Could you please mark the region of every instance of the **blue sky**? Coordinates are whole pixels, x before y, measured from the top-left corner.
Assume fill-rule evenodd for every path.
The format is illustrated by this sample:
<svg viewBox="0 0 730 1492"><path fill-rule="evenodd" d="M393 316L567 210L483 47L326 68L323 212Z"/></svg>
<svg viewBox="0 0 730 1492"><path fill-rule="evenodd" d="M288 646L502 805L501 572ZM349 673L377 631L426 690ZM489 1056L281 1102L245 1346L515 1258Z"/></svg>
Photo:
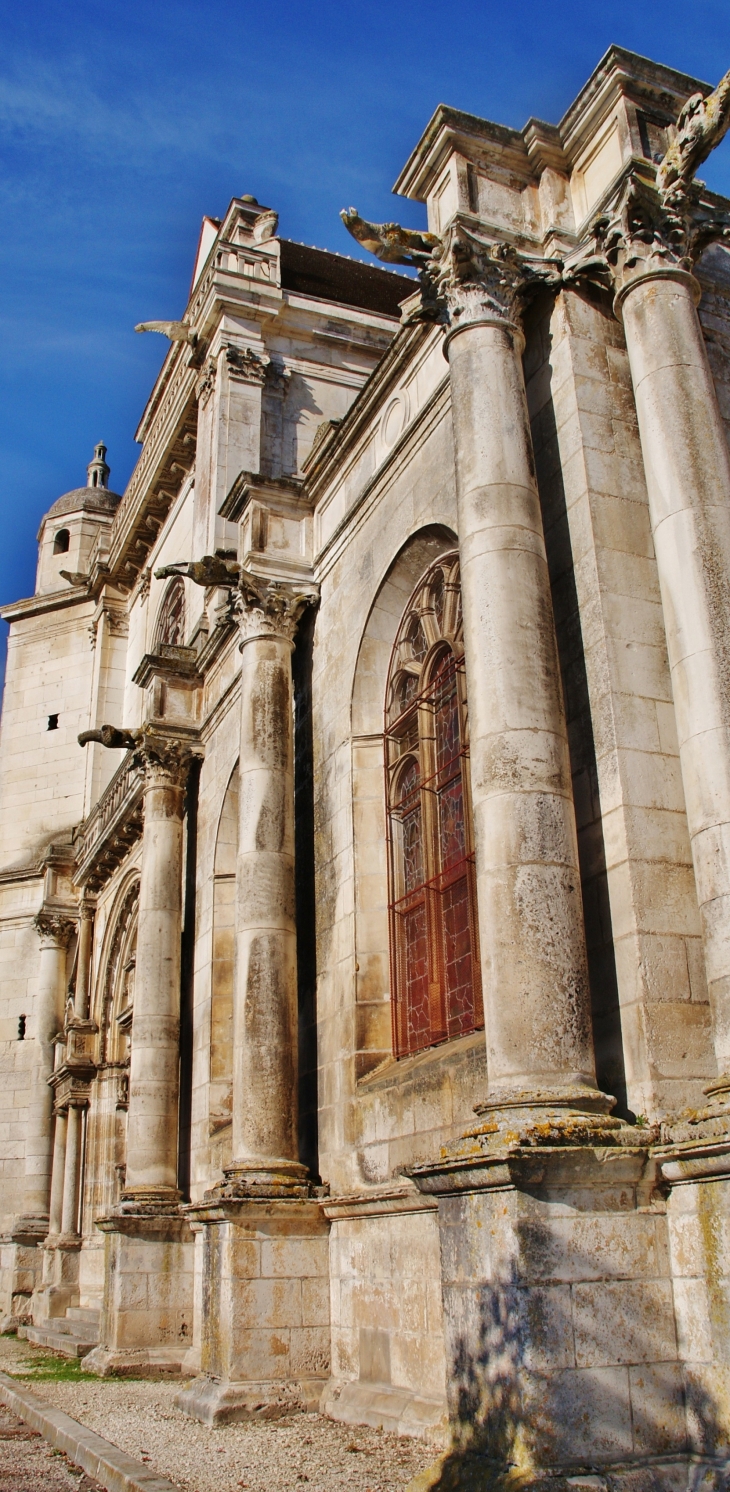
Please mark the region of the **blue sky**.
<svg viewBox="0 0 730 1492"><path fill-rule="evenodd" d="M134 322L183 314L201 215L222 215L231 196L248 192L279 211L283 235L347 253L354 247L338 220L339 208L354 203L365 216L421 223L423 209L390 196L392 183L439 101L518 127L532 115L557 122L608 46L615 42L714 83L730 64L730 8L726 0L603 0L521 0L520 5L484 0L421 0L417 3L348 0L315 4L285 0L124 0L124 4L0 0L0 206L3 228L0 244L0 602L33 593L38 519L59 494L82 483L95 441L107 442L114 489L123 491L137 456L133 432L167 345L158 338L134 336ZM730 136L702 172L714 189L730 194Z"/></svg>

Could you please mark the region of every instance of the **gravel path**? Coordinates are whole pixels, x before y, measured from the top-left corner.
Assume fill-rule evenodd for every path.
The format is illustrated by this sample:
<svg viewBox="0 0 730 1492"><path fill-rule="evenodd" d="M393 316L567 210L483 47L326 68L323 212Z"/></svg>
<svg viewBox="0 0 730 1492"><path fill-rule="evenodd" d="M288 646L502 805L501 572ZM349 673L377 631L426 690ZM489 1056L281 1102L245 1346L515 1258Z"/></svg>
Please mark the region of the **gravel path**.
<svg viewBox="0 0 730 1492"><path fill-rule="evenodd" d="M361 1427L341 1426L318 1415L304 1414L266 1423L232 1425L213 1428L199 1424L176 1409L173 1402L180 1383L102 1380L80 1377L73 1381L54 1381L46 1377L48 1355L12 1338L0 1338L0 1370L23 1378L36 1394L177 1484L185 1492L304 1492L334 1492L345 1487L353 1492L398 1492L435 1457L435 1449L421 1443ZM55 1483L37 1483L45 1492L56 1492ZM58 1489L66 1492L68 1483L58 1483ZM28 1483L29 1492L35 1492L34 1483Z"/></svg>
<svg viewBox="0 0 730 1492"><path fill-rule="evenodd" d="M99 1485L70 1464L65 1456L54 1450L42 1438L0 1404L0 1492L103 1492Z"/></svg>

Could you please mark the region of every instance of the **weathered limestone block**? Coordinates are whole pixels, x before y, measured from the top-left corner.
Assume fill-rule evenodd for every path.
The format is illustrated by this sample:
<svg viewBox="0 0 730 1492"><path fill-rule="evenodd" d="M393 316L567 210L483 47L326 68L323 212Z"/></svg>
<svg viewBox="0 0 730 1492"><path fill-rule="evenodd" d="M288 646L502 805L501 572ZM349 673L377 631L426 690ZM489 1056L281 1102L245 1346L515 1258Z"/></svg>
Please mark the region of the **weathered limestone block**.
<svg viewBox="0 0 730 1492"><path fill-rule="evenodd" d="M533 1149L498 1144L478 1133L450 1158L413 1169L414 1180L426 1193L438 1195L448 1397L453 1439L451 1458L454 1466L475 1461L534 1474L604 1467L621 1471L622 1463L679 1456L687 1447L683 1370L676 1335L666 1212L648 1150L637 1145L559 1147Z"/></svg>
<svg viewBox="0 0 730 1492"><path fill-rule="evenodd" d="M212 1196L209 1202L185 1209L190 1221L204 1224L201 1303L203 1317L196 1322L196 1336L200 1333L200 1376L176 1398L179 1408L208 1423L222 1423L251 1416L268 1418L316 1407L329 1375L330 1347L328 1224L317 1201L253 1199L229 1202Z"/></svg>
<svg viewBox="0 0 730 1492"><path fill-rule="evenodd" d="M98 1223L105 1235L104 1294L100 1327L100 1343L84 1360L85 1367L101 1376L112 1375L179 1374L193 1335L193 1236L184 1218L175 1215L131 1213L106 1218Z"/></svg>
<svg viewBox="0 0 730 1492"><path fill-rule="evenodd" d="M409 1184L399 1184L355 1196L326 1200L322 1207L332 1223L330 1242L330 1289L332 1324L332 1375L322 1399L323 1410L334 1419L350 1423L366 1423L402 1434L443 1437L447 1426L446 1383L437 1211L432 1200L419 1196Z"/></svg>

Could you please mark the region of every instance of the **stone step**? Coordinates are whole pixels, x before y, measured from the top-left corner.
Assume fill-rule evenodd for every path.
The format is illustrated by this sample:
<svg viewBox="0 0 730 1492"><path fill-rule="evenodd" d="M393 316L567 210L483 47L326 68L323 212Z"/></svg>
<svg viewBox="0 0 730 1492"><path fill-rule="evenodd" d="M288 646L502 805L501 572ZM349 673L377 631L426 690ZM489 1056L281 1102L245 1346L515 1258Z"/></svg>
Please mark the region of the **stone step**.
<svg viewBox="0 0 730 1492"><path fill-rule="evenodd" d="M73 1358L81 1358L87 1355L98 1342L98 1333L91 1329L81 1330L83 1323L78 1323L77 1331L69 1330L69 1324L65 1320L61 1319L41 1326L28 1326L24 1328L23 1335L26 1340L35 1345L47 1348L61 1356Z"/></svg>
<svg viewBox="0 0 730 1492"><path fill-rule="evenodd" d="M100 1309L93 1308L67 1307L65 1320L69 1321L90 1323L98 1327L100 1320Z"/></svg>

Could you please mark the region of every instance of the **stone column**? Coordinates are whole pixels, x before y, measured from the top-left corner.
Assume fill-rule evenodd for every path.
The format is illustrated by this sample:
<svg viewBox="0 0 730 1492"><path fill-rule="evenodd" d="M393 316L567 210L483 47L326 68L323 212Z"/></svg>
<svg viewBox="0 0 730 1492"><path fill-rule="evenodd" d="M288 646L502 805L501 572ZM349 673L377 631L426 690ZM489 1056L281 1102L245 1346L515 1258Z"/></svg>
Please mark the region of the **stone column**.
<svg viewBox="0 0 730 1492"><path fill-rule="evenodd" d="M67 1238L74 1237L78 1234L78 1185L81 1154L82 1109L79 1105L71 1103L68 1109L62 1196L61 1225L61 1235Z"/></svg>
<svg viewBox="0 0 730 1492"><path fill-rule="evenodd" d="M79 910L77 970L74 1009L75 1019L87 1022L89 1015L90 991L90 976L94 910L89 902L82 900Z"/></svg>
<svg viewBox="0 0 730 1492"><path fill-rule="evenodd" d="M139 903L134 1007L130 1069L126 1180L121 1206L175 1207L180 1198L177 1183L182 887L182 864L184 789L190 752L176 742L149 735L136 752L145 773L143 842Z"/></svg>
<svg viewBox="0 0 730 1492"><path fill-rule="evenodd" d="M48 1220L53 1140L52 1110L53 1096L48 1081L53 1071L54 1059L53 1041L62 1023L67 947L74 930L74 924L69 918L42 910L34 920L41 942L39 984L35 1007L37 1052L33 1070L25 1151L25 1216L43 1221Z"/></svg>
<svg viewBox="0 0 730 1492"><path fill-rule="evenodd" d="M522 1100L585 1108L608 1107L596 1088L580 881L568 747L549 580L521 361L524 342L518 319L524 275L516 255L499 259L489 246L460 241L451 246L451 269L445 280L451 327L445 343L451 378L466 669L468 688L480 939L487 1037L490 1105Z"/></svg>
<svg viewBox="0 0 730 1492"><path fill-rule="evenodd" d="M696 307L701 289L692 275L677 267L662 267L650 262L618 291L615 307L624 325L646 475L650 513L663 605L687 815L704 936L705 955L719 1077L714 1091L730 1090L730 456Z"/></svg>
<svg viewBox="0 0 730 1492"><path fill-rule="evenodd" d="M306 1189L306 1168L298 1162L297 1111L297 979L294 864L293 706L291 656L298 619L310 598L281 583L249 589L244 577L240 616L242 662L241 679L239 830L236 925L237 966L233 1024L232 1164L226 1171L227 1183L239 1194L268 1188L274 1196Z"/></svg>
<svg viewBox="0 0 730 1492"><path fill-rule="evenodd" d="M68 1117L67 1109L57 1111L55 1121L52 1166L49 1227L48 1234L49 1238L54 1237L62 1231L62 1209L64 1190L64 1179Z"/></svg>

